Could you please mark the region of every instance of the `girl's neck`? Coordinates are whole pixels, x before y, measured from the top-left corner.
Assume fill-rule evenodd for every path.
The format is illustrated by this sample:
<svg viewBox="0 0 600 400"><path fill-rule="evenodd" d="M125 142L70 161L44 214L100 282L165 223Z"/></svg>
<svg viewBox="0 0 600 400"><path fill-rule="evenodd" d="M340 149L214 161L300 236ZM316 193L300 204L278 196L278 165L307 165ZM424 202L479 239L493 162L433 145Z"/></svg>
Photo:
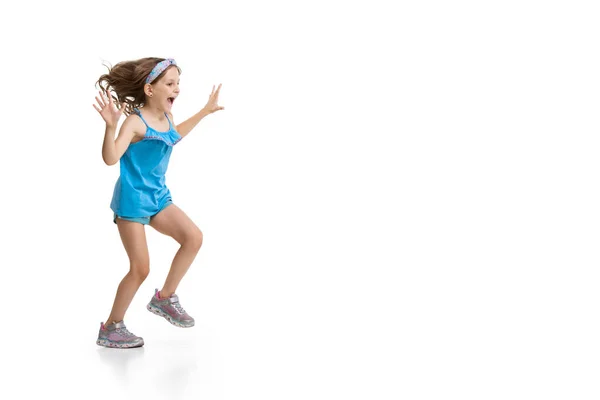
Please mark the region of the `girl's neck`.
<svg viewBox="0 0 600 400"><path fill-rule="evenodd" d="M165 119L166 119L164 111L160 110L159 108L153 107L149 104L147 104L142 107L138 108L143 111L144 115L151 118L155 120L161 121Z"/></svg>

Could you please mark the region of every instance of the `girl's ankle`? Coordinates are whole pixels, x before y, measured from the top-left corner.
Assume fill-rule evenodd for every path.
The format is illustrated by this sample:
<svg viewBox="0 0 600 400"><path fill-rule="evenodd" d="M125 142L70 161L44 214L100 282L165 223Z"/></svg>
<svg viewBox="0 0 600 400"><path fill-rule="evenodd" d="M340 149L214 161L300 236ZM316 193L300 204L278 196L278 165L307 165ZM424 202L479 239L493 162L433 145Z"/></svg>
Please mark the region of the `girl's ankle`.
<svg viewBox="0 0 600 400"><path fill-rule="evenodd" d="M159 301L160 300L162 300L170 298L172 294L171 294L168 296L163 295L163 291L159 291L158 294Z"/></svg>

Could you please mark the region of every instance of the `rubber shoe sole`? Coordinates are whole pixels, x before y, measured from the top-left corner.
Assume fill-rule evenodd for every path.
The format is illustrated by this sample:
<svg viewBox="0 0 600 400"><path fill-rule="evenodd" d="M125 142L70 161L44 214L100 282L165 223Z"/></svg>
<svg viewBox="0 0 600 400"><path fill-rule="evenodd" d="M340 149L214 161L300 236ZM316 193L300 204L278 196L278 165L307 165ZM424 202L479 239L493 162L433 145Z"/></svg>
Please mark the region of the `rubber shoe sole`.
<svg viewBox="0 0 600 400"><path fill-rule="evenodd" d="M175 326L183 328L187 328L192 327L196 324L193 320L190 324L183 324L180 322L175 320L168 314L164 312L158 308L149 303L146 308L147 308L147 310L155 314L164 318L170 323Z"/></svg>

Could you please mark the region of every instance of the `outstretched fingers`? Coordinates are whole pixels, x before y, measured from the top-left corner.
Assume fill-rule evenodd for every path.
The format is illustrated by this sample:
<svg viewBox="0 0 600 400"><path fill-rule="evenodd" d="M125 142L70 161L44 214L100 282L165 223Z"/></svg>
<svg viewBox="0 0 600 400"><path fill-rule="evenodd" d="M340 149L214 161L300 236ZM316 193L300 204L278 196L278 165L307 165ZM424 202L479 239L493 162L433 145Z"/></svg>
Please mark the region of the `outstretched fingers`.
<svg viewBox="0 0 600 400"><path fill-rule="evenodd" d="M109 100L109 103L112 109L113 103L114 105L113 101L113 98L110 92L107 92L107 96Z"/></svg>
<svg viewBox="0 0 600 400"><path fill-rule="evenodd" d="M213 87L210 96L209 94L209 99L215 98L214 99L216 102L218 99L219 94L222 84L219 84L219 85L215 92L215 85L213 85Z"/></svg>
<svg viewBox="0 0 600 400"><path fill-rule="evenodd" d="M102 93L100 92L99 91L100 95L100 99L97 95L95 98L99 105L102 110L105 106L104 97Z"/></svg>
<svg viewBox="0 0 600 400"><path fill-rule="evenodd" d="M219 85L216 91L214 96L215 100L215 103L218 103L218 99L220 91L222 84L219 84ZM225 108L221 106L220 106L216 109L218 110L222 110Z"/></svg>

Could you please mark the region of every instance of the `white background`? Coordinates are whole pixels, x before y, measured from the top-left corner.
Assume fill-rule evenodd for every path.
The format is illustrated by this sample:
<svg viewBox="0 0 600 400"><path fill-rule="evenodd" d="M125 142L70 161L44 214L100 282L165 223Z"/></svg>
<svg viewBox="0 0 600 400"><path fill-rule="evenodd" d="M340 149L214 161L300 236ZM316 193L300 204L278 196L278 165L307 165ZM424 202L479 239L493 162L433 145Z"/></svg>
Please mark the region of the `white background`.
<svg viewBox="0 0 600 400"><path fill-rule="evenodd" d="M598 399L600 282L598 247L600 220L598 110L600 95L599 14L592 1L344 1L260 1L18 2L4 8L0 17L2 97L2 243L0 255L2 392L15 390L11 398L125 399ZM144 309L155 287L162 285L177 246L173 240L147 228L152 269L125 317L130 330L146 339L144 349L124 351L102 349L95 344L99 323L108 316L116 288L129 266L109 206L119 167L102 163L103 120L92 107L103 60L112 63L149 56L174 57L182 68L180 96L172 112L179 123L203 107L213 84L223 83L220 102L226 109L208 117L174 149L166 179L175 201L204 231L204 246L178 290L183 305L198 322L191 330L176 329Z"/></svg>

